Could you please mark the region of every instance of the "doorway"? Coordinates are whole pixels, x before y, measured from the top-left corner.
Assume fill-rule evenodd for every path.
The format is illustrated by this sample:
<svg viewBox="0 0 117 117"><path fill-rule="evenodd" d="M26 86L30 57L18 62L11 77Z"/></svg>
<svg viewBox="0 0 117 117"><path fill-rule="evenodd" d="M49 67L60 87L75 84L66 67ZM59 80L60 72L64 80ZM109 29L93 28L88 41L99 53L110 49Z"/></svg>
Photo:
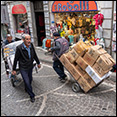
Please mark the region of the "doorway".
<svg viewBox="0 0 117 117"><path fill-rule="evenodd" d="M45 27L44 16L44 12L35 12L35 13L36 24L37 32L38 46L42 46L42 42L45 37L46 37L45 34Z"/></svg>

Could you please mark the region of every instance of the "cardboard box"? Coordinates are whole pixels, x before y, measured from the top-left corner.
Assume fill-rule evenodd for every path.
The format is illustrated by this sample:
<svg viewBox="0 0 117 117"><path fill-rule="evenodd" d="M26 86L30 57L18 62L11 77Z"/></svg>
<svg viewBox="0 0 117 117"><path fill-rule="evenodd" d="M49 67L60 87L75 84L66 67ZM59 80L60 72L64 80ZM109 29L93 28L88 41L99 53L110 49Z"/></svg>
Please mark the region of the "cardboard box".
<svg viewBox="0 0 117 117"><path fill-rule="evenodd" d="M78 65L75 66L75 67L79 73L81 77L82 76L83 77L86 72Z"/></svg>
<svg viewBox="0 0 117 117"><path fill-rule="evenodd" d="M90 47L87 53L92 57L94 57L92 58L96 61L100 55L107 53L108 52L104 50L101 46L97 45L96 46L92 46L91 49Z"/></svg>
<svg viewBox="0 0 117 117"><path fill-rule="evenodd" d="M87 73L92 79L96 84L96 85L102 81L102 80L107 78L110 74L110 71L107 73L102 77L100 77L90 65L84 70L87 72Z"/></svg>
<svg viewBox="0 0 117 117"><path fill-rule="evenodd" d="M67 53L66 56L71 63L74 63L78 57L79 56L75 50L73 49Z"/></svg>
<svg viewBox="0 0 117 117"><path fill-rule="evenodd" d="M75 80L78 80L79 79L81 75L78 71L74 65L71 64L69 65L67 70L69 71Z"/></svg>
<svg viewBox="0 0 117 117"><path fill-rule="evenodd" d="M93 69L89 64L88 66L85 70L90 77L91 77L93 81L97 84L102 81L101 77L99 77L99 76Z"/></svg>
<svg viewBox="0 0 117 117"><path fill-rule="evenodd" d="M92 67L97 74L101 77L105 75L107 73L112 69L112 67L109 69L105 71L104 71L100 65L97 64L99 63L95 63Z"/></svg>
<svg viewBox="0 0 117 117"><path fill-rule="evenodd" d="M107 52L106 54L103 54L108 58L112 58L111 55L110 56Z"/></svg>
<svg viewBox="0 0 117 117"><path fill-rule="evenodd" d="M94 58L87 53L85 53L85 56L84 54L83 58L88 64L88 65L92 66L96 61Z"/></svg>
<svg viewBox="0 0 117 117"><path fill-rule="evenodd" d="M94 87L96 84L88 74L87 73L83 76L84 78L87 82L88 82L91 87Z"/></svg>
<svg viewBox="0 0 117 117"><path fill-rule="evenodd" d="M111 56L111 54L110 56L107 52L106 54L104 54L108 59L109 57L109 59L112 63L112 67L116 62L115 61Z"/></svg>
<svg viewBox="0 0 117 117"><path fill-rule="evenodd" d="M77 65L78 64L84 71L88 65L88 63L80 56L79 56L76 61Z"/></svg>
<svg viewBox="0 0 117 117"><path fill-rule="evenodd" d="M112 62L112 66L116 64L115 60L111 57L111 58L108 59Z"/></svg>
<svg viewBox="0 0 117 117"><path fill-rule="evenodd" d="M65 67L71 74L74 78L75 80L79 80L77 79L81 76L80 75L74 65L70 63L66 56L66 54L63 54L60 58L60 60Z"/></svg>
<svg viewBox="0 0 117 117"><path fill-rule="evenodd" d="M87 46L81 39L80 42L79 40L73 48L75 49L79 56L83 56L87 50Z"/></svg>
<svg viewBox="0 0 117 117"><path fill-rule="evenodd" d="M68 64L69 66L69 62L71 64L68 59L67 60L66 54L63 54L60 58L60 60L65 67L67 67Z"/></svg>
<svg viewBox="0 0 117 117"><path fill-rule="evenodd" d="M104 71L109 70L112 66L113 64L110 59L105 56L106 55L102 55L97 59L96 63L97 61L98 65L100 65Z"/></svg>
<svg viewBox="0 0 117 117"><path fill-rule="evenodd" d="M92 88L83 77L80 77L77 81L80 86L84 91L86 93Z"/></svg>

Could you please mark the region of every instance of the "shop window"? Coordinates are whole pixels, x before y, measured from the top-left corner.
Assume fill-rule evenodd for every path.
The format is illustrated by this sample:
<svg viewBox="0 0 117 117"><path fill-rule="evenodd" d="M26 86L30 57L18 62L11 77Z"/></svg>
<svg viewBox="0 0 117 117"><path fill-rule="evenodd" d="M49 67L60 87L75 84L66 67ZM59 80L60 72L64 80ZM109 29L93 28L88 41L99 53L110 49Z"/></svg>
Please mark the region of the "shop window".
<svg viewBox="0 0 117 117"><path fill-rule="evenodd" d="M22 14L14 15L15 19L15 22L16 26L15 24L16 28L16 33L29 33L27 34L31 33L29 31L28 21L27 16L27 12L26 14Z"/></svg>
<svg viewBox="0 0 117 117"><path fill-rule="evenodd" d="M54 13L55 19L55 24L57 27L58 31L61 35L62 36L63 36L70 39L70 38L74 37L75 42L78 42L80 38L84 38L82 39L87 40L85 39L94 41L95 33L95 19L94 21L93 16L94 16L99 12L97 11L93 11L89 12L73 12L69 13L71 12L67 13Z"/></svg>

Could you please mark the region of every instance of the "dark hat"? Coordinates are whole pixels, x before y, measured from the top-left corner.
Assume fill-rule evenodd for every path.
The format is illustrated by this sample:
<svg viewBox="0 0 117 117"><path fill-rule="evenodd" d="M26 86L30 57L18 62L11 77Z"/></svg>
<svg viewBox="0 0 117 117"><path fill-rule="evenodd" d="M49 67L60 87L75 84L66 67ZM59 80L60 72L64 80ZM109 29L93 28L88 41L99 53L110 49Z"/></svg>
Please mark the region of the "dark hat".
<svg viewBox="0 0 117 117"><path fill-rule="evenodd" d="M55 32L54 31L53 36L59 36L61 35L57 32Z"/></svg>

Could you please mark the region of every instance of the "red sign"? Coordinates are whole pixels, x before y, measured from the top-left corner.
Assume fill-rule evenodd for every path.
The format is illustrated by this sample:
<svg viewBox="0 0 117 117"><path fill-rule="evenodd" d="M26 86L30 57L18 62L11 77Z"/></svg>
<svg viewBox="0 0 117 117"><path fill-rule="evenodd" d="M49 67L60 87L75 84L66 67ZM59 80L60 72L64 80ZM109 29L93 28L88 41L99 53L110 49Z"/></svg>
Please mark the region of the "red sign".
<svg viewBox="0 0 117 117"><path fill-rule="evenodd" d="M25 14L27 12L25 6L21 4L17 5L14 5L12 9L12 14Z"/></svg>
<svg viewBox="0 0 117 117"><path fill-rule="evenodd" d="M52 10L53 14L55 12L71 12L86 11L98 11L97 7L97 3L94 1L56 1L54 2L53 2L52 6Z"/></svg>

